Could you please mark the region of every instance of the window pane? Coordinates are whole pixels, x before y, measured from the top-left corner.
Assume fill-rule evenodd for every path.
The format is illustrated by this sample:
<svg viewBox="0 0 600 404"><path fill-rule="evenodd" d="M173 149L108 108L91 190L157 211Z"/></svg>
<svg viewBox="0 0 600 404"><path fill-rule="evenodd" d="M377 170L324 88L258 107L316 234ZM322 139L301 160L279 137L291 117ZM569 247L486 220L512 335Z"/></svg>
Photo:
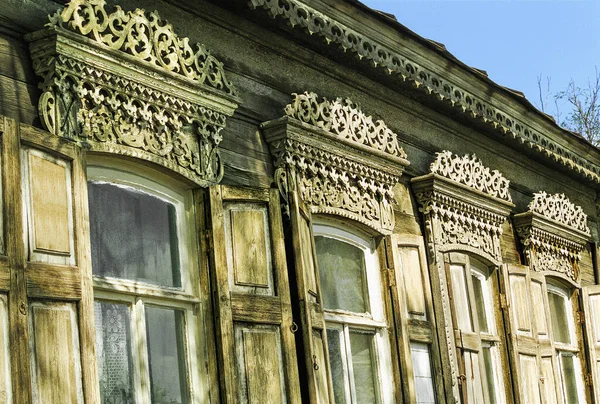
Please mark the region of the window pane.
<svg viewBox="0 0 600 404"><path fill-rule="evenodd" d="M181 287L181 279L179 271L179 258L176 221L176 213L174 205L156 197L126 186L104 183L88 182L90 213L90 230L93 271L95 275L121 278L168 286Z"/></svg>
<svg viewBox="0 0 600 404"><path fill-rule="evenodd" d="M563 383L565 391L565 403L570 404L575 404L579 403L576 377L575 364L575 357L570 355L562 355L561 360Z"/></svg>
<svg viewBox="0 0 600 404"><path fill-rule="evenodd" d="M101 403L127 404L134 403L132 376L132 359L130 325L130 311L127 305L95 301L96 349L100 387Z"/></svg>
<svg viewBox="0 0 600 404"><path fill-rule="evenodd" d="M369 312L369 305L367 294L364 251L359 248L336 239L316 235L315 240L324 305L327 309L338 309L360 313Z"/></svg>
<svg viewBox="0 0 600 404"><path fill-rule="evenodd" d="M557 293L549 292L548 295L551 318L554 335L554 341L564 343L570 343L569 321L568 321L565 298Z"/></svg>
<svg viewBox="0 0 600 404"><path fill-rule="evenodd" d="M485 280L477 276L473 275L472 280L474 291L475 301L477 314L477 318L479 323L479 327L481 332L489 333L489 329L487 316L486 311L484 295L484 290L487 291L484 284Z"/></svg>
<svg viewBox="0 0 600 404"><path fill-rule="evenodd" d="M374 336L375 335L355 332L350 332L350 340L353 370L353 377L355 386L356 398L356 402L361 404L376 403L377 401L375 373L376 367L373 342Z"/></svg>
<svg viewBox="0 0 600 404"><path fill-rule="evenodd" d="M482 352L484 361L486 377L490 401L490 404L495 404L497 400L496 399L496 394L495 371L493 353L491 347L482 347Z"/></svg>
<svg viewBox="0 0 600 404"><path fill-rule="evenodd" d="M432 375L429 348L426 344L412 342L410 346L412 362L414 373L416 389L416 396L417 404L435 404L435 396Z"/></svg>
<svg viewBox="0 0 600 404"><path fill-rule="evenodd" d="M343 335L339 330L328 328L327 333L328 346L334 394L336 404L346 404L346 385L344 373L344 361L342 351L342 345L340 339Z"/></svg>
<svg viewBox="0 0 600 404"><path fill-rule="evenodd" d="M157 404L180 404L189 403L184 341L184 311L145 306L146 317L148 356L149 360L152 403Z"/></svg>

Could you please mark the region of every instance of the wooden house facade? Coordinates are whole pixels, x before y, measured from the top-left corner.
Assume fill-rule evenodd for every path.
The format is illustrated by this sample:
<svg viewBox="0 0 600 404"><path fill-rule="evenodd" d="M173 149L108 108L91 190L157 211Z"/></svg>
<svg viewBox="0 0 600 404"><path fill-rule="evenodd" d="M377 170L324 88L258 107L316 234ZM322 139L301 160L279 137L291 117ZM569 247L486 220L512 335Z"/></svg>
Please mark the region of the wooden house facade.
<svg viewBox="0 0 600 404"><path fill-rule="evenodd" d="M0 17L0 403L160 403L600 403L600 274L598 269L600 150L534 108L520 93L492 82L485 73L459 61L440 44L420 37L390 17L353 0L70 0L4 0Z"/></svg>

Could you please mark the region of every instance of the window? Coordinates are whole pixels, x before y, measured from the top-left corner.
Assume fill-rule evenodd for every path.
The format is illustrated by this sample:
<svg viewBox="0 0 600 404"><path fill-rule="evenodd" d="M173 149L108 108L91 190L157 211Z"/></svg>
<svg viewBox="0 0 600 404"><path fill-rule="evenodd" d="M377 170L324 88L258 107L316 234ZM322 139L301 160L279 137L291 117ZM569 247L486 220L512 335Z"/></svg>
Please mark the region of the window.
<svg viewBox="0 0 600 404"><path fill-rule="evenodd" d="M200 321L194 313L198 302L197 267L194 263L193 225L188 224L192 209L191 196L184 191L171 189L149 179L116 170L91 166L88 170L88 186L96 326L96 348L102 403L151 403L166 404L199 402L194 389L199 387L197 364L203 351L196 349Z"/></svg>
<svg viewBox="0 0 600 404"><path fill-rule="evenodd" d="M328 346L333 384L336 403L378 403L391 401L391 376L390 352L384 310L379 266L377 256L372 242L341 229L325 225L314 225L315 244L316 248L327 331Z"/></svg>
<svg viewBox="0 0 600 404"><path fill-rule="evenodd" d="M575 329L573 311L569 296L565 290L553 284L547 283L547 292L551 322L552 336L557 357L558 367L558 372L560 379L560 393L562 396L562 401L566 403L580 403L580 397L583 401L583 396L582 374L577 340L575 336Z"/></svg>
<svg viewBox="0 0 600 404"><path fill-rule="evenodd" d="M493 279L491 271L483 264L469 257L458 254L451 254L449 269L449 280L451 288L455 321L455 328L459 331L460 339L456 342L462 362L461 364L463 379L462 387L468 403L482 402L491 403L500 403L504 402L503 384L500 354L498 346L500 340L495 319L495 309L493 301Z"/></svg>

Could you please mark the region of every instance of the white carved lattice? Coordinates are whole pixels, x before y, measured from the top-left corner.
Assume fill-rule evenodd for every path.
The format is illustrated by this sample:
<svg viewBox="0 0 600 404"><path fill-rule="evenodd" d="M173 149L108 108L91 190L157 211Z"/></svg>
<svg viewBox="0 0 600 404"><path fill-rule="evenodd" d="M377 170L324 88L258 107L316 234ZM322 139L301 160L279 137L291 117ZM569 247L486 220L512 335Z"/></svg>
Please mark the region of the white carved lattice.
<svg viewBox="0 0 600 404"><path fill-rule="evenodd" d="M512 201L509 191L509 181L497 170L491 170L487 167L474 155L471 156L465 155L461 157L447 150L436 153L436 158L429 168L432 173L438 174L472 188L501 199L508 201Z"/></svg>

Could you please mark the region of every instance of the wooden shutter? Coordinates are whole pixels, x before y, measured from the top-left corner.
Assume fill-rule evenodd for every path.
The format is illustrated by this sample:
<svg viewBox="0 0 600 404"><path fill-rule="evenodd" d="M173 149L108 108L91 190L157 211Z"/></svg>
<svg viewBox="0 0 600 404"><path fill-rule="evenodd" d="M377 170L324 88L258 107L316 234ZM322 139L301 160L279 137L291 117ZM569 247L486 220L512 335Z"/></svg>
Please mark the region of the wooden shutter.
<svg viewBox="0 0 600 404"><path fill-rule="evenodd" d="M93 295L87 223L87 190L84 153L73 143L26 125L20 125L6 119L2 140L3 186L6 215L6 254L11 272L10 289L8 298L13 384L13 402L51 402L72 403L95 402L99 400L95 355Z"/></svg>
<svg viewBox="0 0 600 404"><path fill-rule="evenodd" d="M395 369L401 376L403 394L405 403L416 402L418 397L418 388L420 387L429 394L428 387L421 382L419 387L415 378L415 367L411 359L411 344L416 343L426 344L427 352L431 365L431 383L434 390L434 394L438 401L442 401L443 387L441 376L441 368L440 357L435 353L439 350L435 334L434 316L429 276L425 251L423 237L414 235L391 235L386 238L386 258L391 272L389 282L396 332L396 349L399 359L399 369Z"/></svg>
<svg viewBox="0 0 600 404"><path fill-rule="evenodd" d="M592 389L592 394L595 403L600 403L600 285L582 287L581 297L582 301L581 307L583 308L585 318L585 336L587 344L588 361L589 371L588 382L591 381Z"/></svg>
<svg viewBox="0 0 600 404"><path fill-rule="evenodd" d="M211 255L214 300L219 360L224 402L263 402L266 396L273 403L300 403L300 395L289 286L280 210L279 194L277 190L250 189L215 185L209 192L210 229L208 230Z"/></svg>
<svg viewBox="0 0 600 404"><path fill-rule="evenodd" d="M290 191L288 196L290 204L290 222L295 274L297 289L304 355L304 360L307 377L310 402L319 404L334 402L325 323L315 245L312 228L312 218L310 210L300 199L295 191Z"/></svg>
<svg viewBox="0 0 600 404"><path fill-rule="evenodd" d="M555 403L557 398L558 379L555 371L557 367L554 347L550 337L545 280L543 275L531 272L527 266L507 264L502 266L501 299L501 304L504 310L504 319L510 345L508 351L511 357L512 377L516 402L525 404L532 403Z"/></svg>

